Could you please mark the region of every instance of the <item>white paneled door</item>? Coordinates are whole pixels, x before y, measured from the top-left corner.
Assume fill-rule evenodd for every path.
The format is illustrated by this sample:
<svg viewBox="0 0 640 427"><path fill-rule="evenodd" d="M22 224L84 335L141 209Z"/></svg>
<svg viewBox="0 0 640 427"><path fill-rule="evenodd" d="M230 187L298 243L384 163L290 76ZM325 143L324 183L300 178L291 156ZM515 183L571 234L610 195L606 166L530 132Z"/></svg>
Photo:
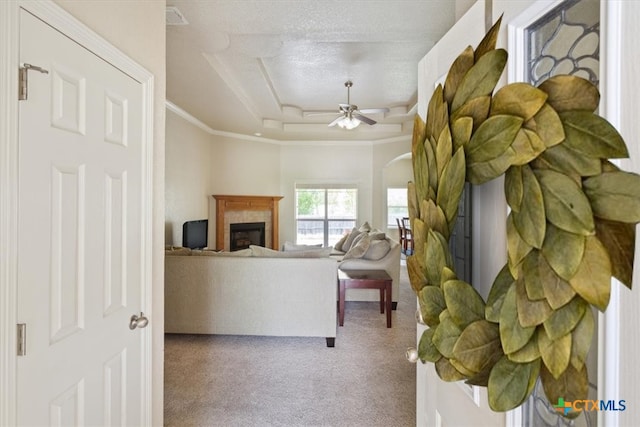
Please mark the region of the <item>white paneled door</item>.
<svg viewBox="0 0 640 427"><path fill-rule="evenodd" d="M148 329L129 327L132 315L141 315L145 277L143 269L145 214L142 204L145 175L143 133L143 88L141 84L25 10L20 11L20 63L41 67L46 73L33 69L28 71L28 99L19 102L18 291L17 322L26 325L26 353L17 358L17 421L19 425L140 425L144 416L146 369L143 349Z"/></svg>

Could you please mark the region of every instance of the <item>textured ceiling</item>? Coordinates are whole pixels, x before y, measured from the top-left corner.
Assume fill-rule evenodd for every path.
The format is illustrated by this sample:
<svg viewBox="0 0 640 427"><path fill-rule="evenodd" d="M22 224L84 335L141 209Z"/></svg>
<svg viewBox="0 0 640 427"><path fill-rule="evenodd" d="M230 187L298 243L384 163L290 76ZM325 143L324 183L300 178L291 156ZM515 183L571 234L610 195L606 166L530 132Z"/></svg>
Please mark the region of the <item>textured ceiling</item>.
<svg viewBox="0 0 640 427"><path fill-rule="evenodd" d="M254 136L258 132L265 138L285 141L356 140L372 141L410 134L417 97L417 63L454 23L455 2L451 0L206 0L167 0L167 6L175 6L189 24L167 26L167 100L214 130ZM347 90L343 84L348 80L353 81L350 101L361 109L390 108L389 113L365 114L379 123L372 126L363 123L352 131L327 126L338 114L338 103L347 103Z"/></svg>

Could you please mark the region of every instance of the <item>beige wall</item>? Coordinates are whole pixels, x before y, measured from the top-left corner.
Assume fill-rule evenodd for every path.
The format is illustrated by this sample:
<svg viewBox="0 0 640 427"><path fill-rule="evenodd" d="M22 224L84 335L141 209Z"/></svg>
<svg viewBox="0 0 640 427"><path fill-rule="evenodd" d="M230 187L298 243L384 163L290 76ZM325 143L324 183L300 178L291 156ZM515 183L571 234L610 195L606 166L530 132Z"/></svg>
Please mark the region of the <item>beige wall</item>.
<svg viewBox="0 0 640 427"><path fill-rule="evenodd" d="M153 340L153 425L161 425L163 420L163 323L164 292L163 279L164 209L164 152L165 130L165 78L166 74L165 59L165 1L125 0L84 1L72 0L54 0L60 6L148 70L154 75L154 135L153 222L153 306L156 308L151 316L154 325Z"/></svg>
<svg viewBox="0 0 640 427"><path fill-rule="evenodd" d="M397 157L410 152L410 140L371 144L372 143L317 145L261 142L252 138L239 138L223 137L201 129L170 111L167 115L166 178L166 212L165 225L167 244L181 245L182 235L181 225L185 220L209 217L209 242L215 242L215 201L209 196L213 194L238 195L269 195L284 196L280 203L280 242L296 240L294 193L296 183L336 183L357 184L359 189L358 212L360 222L369 221L373 226L384 229L386 219L386 188L383 181L384 168ZM411 174L409 161L404 165L410 169L392 168L386 178L406 183L406 176Z"/></svg>
<svg viewBox="0 0 640 427"><path fill-rule="evenodd" d="M166 141L165 198L165 244L178 246L182 245L182 224L189 220L206 219L209 215L209 199L213 191L212 185L214 168L212 162L214 145L211 134L191 124L169 110L166 117Z"/></svg>

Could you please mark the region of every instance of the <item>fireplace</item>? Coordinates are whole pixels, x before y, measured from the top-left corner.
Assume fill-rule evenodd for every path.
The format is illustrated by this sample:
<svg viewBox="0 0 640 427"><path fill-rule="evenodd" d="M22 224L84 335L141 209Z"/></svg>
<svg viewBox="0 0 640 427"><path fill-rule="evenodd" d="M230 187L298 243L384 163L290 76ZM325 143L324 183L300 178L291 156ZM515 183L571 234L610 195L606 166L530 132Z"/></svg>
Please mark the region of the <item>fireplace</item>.
<svg viewBox="0 0 640 427"><path fill-rule="evenodd" d="M265 222L255 222L253 223L240 223L230 224L230 251L234 251L249 248L250 245L265 246Z"/></svg>
<svg viewBox="0 0 640 427"><path fill-rule="evenodd" d="M215 246L217 250L226 251L232 250L230 246L230 234L231 224L250 223L265 222L265 227L264 233L265 239L262 246L274 249L278 248L279 221L278 206L278 202L283 196L253 196L213 195L215 202ZM210 218L210 225L214 218Z"/></svg>

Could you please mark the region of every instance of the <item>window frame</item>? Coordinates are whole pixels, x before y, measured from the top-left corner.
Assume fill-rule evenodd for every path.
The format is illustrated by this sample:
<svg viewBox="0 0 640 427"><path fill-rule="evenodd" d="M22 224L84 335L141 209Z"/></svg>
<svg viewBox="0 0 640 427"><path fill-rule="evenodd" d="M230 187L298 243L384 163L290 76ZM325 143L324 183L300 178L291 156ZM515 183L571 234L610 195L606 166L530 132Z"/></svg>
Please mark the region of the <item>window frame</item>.
<svg viewBox="0 0 640 427"><path fill-rule="evenodd" d="M301 222L323 222L323 247L329 247L329 240L330 236L329 232L330 228L329 226L331 222L353 222L354 228L358 222L358 196L359 190L356 184L347 184L296 184L294 190L294 209L296 244L300 244L299 240L298 225ZM305 218L299 218L298 213L298 190L322 190L324 193L324 208L323 217ZM351 190L355 191L354 205L354 218L351 218L329 217L330 204L329 203L329 190Z"/></svg>

